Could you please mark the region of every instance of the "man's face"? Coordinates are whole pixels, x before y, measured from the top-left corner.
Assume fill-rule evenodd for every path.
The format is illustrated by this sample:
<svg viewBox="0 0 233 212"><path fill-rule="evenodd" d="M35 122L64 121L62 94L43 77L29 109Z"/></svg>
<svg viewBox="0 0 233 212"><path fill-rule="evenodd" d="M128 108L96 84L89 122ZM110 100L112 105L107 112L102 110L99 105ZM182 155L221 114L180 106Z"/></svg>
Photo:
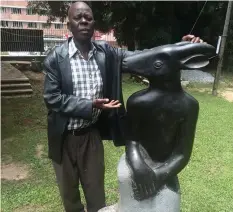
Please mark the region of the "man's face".
<svg viewBox="0 0 233 212"><path fill-rule="evenodd" d="M89 41L93 35L94 31L94 22L93 15L91 10L87 5L83 4L79 4L76 6L72 7L70 12L69 15L69 20L68 27L69 29L72 33L74 37L77 41Z"/></svg>

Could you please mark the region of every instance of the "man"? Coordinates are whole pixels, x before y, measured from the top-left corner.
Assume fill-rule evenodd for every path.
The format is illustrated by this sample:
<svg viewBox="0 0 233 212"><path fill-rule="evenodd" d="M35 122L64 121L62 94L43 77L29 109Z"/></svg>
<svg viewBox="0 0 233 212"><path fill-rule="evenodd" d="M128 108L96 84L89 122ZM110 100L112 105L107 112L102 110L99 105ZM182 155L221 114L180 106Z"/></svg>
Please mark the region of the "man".
<svg viewBox="0 0 233 212"><path fill-rule="evenodd" d="M60 192L66 212L79 212L84 211L84 207L81 202L80 195L78 190L79 182L81 182L87 205L88 212L96 212L105 205L104 180L104 151L102 140L113 140L115 145L119 146L124 144L123 134L121 121L123 120L125 113L123 102L121 84L121 62L124 57L134 53L111 47L106 42L90 42L94 32L94 22L92 10L88 5L82 2L77 2L71 5L68 14L68 27L74 36L61 46L54 49L46 58L44 62L45 73L46 71L44 86L44 98L48 111L48 134L49 156L52 159ZM183 40L188 40L194 42L202 42L202 40L191 35L183 36Z"/></svg>

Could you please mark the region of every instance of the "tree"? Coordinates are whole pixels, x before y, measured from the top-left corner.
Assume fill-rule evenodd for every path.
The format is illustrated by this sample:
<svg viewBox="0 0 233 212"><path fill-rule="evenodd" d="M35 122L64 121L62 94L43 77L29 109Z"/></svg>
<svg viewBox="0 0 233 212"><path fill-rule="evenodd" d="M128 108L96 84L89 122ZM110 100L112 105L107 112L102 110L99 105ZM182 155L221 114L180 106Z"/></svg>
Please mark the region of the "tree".
<svg viewBox="0 0 233 212"><path fill-rule="evenodd" d="M66 20L69 7L71 3L72 3L77 1L39 1L29 0L28 3L27 7L31 9L36 13L40 15L46 15L48 18L48 24L57 19L55 18L59 18L60 21L63 22ZM94 11L93 9L94 16L96 19L96 25L97 29L99 29L103 32L108 32L111 26L109 22L109 15L108 2L85 2L90 6L94 5Z"/></svg>
<svg viewBox="0 0 233 212"><path fill-rule="evenodd" d="M178 2L174 1L167 2L155 1L120 1L93 1L91 2L87 2L92 8L96 22L96 29L103 32L107 32L110 28L114 30L114 34L119 44L127 46L129 50L149 48L154 46L177 42L180 41L182 36L189 33L195 22L204 4L206 5L193 31L194 34L203 38L209 43L215 46L223 28L224 20L227 4L227 2L217 1L207 2L207 3L199 1L182 1ZM69 4L76 1L30 1L28 6L41 15L49 15L49 21L54 20L57 16L62 21L64 21L66 17ZM231 49L227 48L227 50L225 61L229 61L233 54ZM233 44L233 30L230 29L228 43Z"/></svg>

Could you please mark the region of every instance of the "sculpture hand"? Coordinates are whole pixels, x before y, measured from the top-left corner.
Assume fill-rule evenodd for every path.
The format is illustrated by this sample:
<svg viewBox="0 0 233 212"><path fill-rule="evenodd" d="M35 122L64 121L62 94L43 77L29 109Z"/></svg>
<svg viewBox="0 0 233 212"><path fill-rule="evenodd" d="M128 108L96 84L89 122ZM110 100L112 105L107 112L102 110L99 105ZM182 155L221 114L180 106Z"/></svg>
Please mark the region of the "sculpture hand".
<svg viewBox="0 0 233 212"><path fill-rule="evenodd" d="M132 178L133 177L132 185L134 193L134 198L137 200L142 200L150 197L156 194L157 191L156 186L156 177L154 172L148 165L144 163L139 163L141 164L136 167L132 167L133 174Z"/></svg>

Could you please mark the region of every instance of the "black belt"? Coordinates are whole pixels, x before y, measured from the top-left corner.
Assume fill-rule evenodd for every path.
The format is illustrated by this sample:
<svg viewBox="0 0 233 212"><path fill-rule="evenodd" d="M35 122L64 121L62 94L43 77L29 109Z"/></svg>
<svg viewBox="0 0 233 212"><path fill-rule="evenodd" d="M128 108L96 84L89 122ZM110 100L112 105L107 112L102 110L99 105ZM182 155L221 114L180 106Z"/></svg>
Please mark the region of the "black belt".
<svg viewBox="0 0 233 212"><path fill-rule="evenodd" d="M66 133L69 134L76 136L84 135L85 134L89 132L94 128L95 128L95 125L90 125L90 126L83 128L72 130L67 130Z"/></svg>

